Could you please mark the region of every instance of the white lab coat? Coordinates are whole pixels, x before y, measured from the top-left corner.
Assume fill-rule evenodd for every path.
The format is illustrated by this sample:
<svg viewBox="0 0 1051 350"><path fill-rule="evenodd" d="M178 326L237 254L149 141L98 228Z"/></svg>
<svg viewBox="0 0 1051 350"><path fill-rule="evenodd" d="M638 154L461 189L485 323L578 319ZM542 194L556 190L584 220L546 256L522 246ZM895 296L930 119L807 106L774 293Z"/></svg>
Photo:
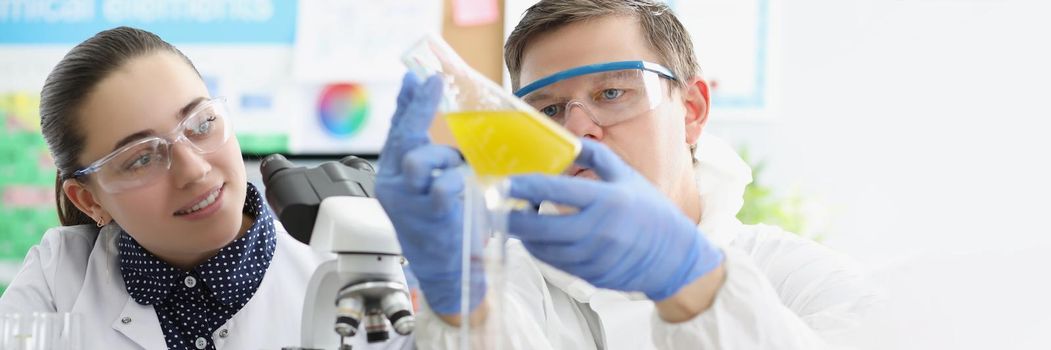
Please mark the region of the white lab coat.
<svg viewBox="0 0 1051 350"><path fill-rule="evenodd" d="M507 286L502 308L507 326L503 331L515 349L818 349L840 344L838 335L859 325L862 316L879 298L851 261L819 244L771 226L742 224L735 218L743 203L744 188L751 180L751 170L727 144L706 134L698 150L697 180L700 187L703 213L699 228L706 236L725 251L726 280L709 310L686 322L670 324L658 318L653 303L640 294L601 289L532 258L520 243L512 240L508 245ZM453 348L459 343L458 330L441 321L425 306L418 317L417 346L421 348Z"/></svg>
<svg viewBox="0 0 1051 350"><path fill-rule="evenodd" d="M166 343L154 307L137 304L127 292L119 269L117 243L121 228L111 223L100 230L88 225L54 228L45 233L40 244L30 250L19 273L0 299L0 312L73 312L81 315L84 349L165 349ZM301 345L300 328L306 287L316 266L333 256L316 253L292 237L277 223L277 245L272 261L256 292L247 304L213 334L209 340L219 349L279 349L283 347ZM392 332L391 341L376 344L376 348L411 348L411 339ZM356 339L355 349L365 340Z"/></svg>

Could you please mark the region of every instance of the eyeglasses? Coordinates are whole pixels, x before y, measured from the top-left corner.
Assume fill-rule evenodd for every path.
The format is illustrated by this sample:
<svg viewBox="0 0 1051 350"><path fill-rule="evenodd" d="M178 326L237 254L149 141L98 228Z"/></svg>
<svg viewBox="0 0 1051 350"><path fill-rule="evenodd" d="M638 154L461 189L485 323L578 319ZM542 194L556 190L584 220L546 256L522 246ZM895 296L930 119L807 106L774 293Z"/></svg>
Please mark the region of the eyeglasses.
<svg viewBox="0 0 1051 350"><path fill-rule="evenodd" d="M629 120L654 109L664 101L668 91L662 79L673 81L677 80L669 69L658 64L644 61L620 61L578 67L559 72L533 82L517 90L514 94L554 121L563 125L567 122L568 112L574 107L578 107L585 112L596 125L607 127Z"/></svg>
<svg viewBox="0 0 1051 350"><path fill-rule="evenodd" d="M172 132L165 136L152 136L134 142L121 148L94 162L90 165L73 173L71 177L76 178L93 175L103 190L112 193L122 192L150 184L170 169L174 143L185 141L197 154L206 154L216 151L227 142L231 133L226 116L225 100L218 98L204 101L190 112L187 116Z"/></svg>

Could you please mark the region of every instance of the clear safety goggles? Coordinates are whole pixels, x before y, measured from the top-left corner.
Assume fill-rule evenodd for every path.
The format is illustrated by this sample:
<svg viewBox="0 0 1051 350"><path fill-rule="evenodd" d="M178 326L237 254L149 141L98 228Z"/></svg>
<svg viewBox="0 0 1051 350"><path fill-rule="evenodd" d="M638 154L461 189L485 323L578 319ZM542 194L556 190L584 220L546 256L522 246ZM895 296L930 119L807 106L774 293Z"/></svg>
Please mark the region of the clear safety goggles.
<svg viewBox="0 0 1051 350"><path fill-rule="evenodd" d="M580 108L597 126L606 127L629 120L654 109L665 101L668 91L668 85L662 79L673 81L677 80L669 69L658 64L644 61L620 61L582 66L559 72L535 81L515 91L515 95L557 123L564 125L567 121L570 110L575 107Z"/></svg>
<svg viewBox="0 0 1051 350"><path fill-rule="evenodd" d="M172 149L176 143L184 141L197 154L206 154L216 151L227 142L231 133L227 120L227 112L223 98L205 100L191 111L183 121L170 133L164 136L151 136L134 142L118 149L88 166L73 173L72 177L77 178L92 175L104 191L114 193L125 191L147 185L158 179L170 169L172 156Z"/></svg>

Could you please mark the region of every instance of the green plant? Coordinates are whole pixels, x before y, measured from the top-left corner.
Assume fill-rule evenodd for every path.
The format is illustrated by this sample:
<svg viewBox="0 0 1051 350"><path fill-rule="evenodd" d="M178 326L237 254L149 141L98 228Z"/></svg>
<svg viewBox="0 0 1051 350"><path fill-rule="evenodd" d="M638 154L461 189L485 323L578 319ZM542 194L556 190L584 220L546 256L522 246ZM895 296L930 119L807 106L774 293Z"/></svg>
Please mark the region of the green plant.
<svg viewBox="0 0 1051 350"><path fill-rule="evenodd" d="M796 189L785 192L780 191L765 183L763 176L766 172L768 163L764 160L756 160L747 147L742 147L739 151L740 156L752 167L753 182L746 187L744 195L744 204L737 216L742 223L749 224L765 224L777 226L794 233L817 240L822 240L822 234L816 230L813 224L814 207L819 207L807 199Z"/></svg>

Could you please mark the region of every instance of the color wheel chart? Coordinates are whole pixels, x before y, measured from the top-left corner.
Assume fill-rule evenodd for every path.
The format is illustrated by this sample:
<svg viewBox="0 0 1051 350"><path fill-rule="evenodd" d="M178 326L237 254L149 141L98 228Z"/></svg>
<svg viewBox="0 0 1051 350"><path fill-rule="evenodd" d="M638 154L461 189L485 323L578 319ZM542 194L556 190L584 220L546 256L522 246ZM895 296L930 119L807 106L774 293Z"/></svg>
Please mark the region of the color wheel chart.
<svg viewBox="0 0 1051 350"><path fill-rule="evenodd" d="M317 114L325 131L333 136L341 138L351 137L362 130L370 113L369 94L363 85L345 83L327 85L320 94L317 106Z"/></svg>

